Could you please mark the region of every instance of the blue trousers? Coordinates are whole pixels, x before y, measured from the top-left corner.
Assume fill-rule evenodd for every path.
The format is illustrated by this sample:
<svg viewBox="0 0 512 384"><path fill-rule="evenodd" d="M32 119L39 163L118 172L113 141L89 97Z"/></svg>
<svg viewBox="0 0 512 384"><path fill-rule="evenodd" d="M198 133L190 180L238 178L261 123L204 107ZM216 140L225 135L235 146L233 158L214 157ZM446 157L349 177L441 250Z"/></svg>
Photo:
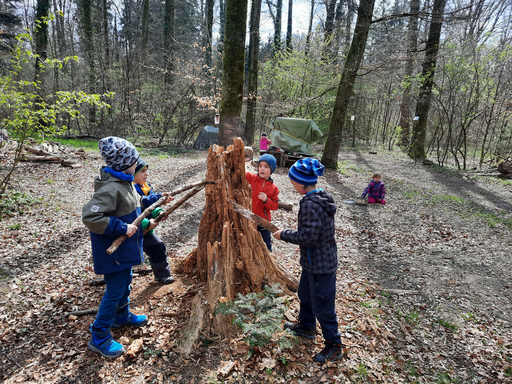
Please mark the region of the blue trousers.
<svg viewBox="0 0 512 384"><path fill-rule="evenodd" d="M300 302L299 322L309 329L316 329L316 318L319 321L322 331L326 343L334 343L341 344L341 338L338 329L338 324L335 309L336 283L336 273L324 274L314 274L302 269L298 290L298 295Z"/></svg>
<svg viewBox="0 0 512 384"><path fill-rule="evenodd" d="M120 271L114 273L104 274L104 279L106 284L106 288L95 319L93 326L97 328L110 328L118 309L126 310L129 305L129 297L131 289L130 285L132 281L132 268L130 268Z"/></svg>
<svg viewBox="0 0 512 384"><path fill-rule="evenodd" d="M269 251L272 252L271 232L269 230L265 229L262 227L258 226L257 228L261 235Z"/></svg>

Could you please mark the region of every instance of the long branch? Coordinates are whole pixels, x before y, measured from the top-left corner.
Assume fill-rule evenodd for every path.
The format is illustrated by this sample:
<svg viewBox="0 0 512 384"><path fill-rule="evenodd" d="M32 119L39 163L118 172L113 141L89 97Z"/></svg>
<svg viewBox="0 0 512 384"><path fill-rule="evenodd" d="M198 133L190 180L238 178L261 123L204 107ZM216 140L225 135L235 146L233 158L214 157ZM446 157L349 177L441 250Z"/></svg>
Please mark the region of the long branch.
<svg viewBox="0 0 512 384"><path fill-rule="evenodd" d="M133 225L138 226L142 221L146 217L156 208L164 203L168 196L164 196L142 212L142 214L138 216L132 224ZM215 181L201 181L183 187L170 193L169 195L173 196L180 193L190 189L210 183L215 183ZM123 235L118 237L106 251L108 254L112 254L128 237L127 235Z"/></svg>
<svg viewBox="0 0 512 384"><path fill-rule="evenodd" d="M163 220L169 215L173 212L186 201L193 196L203 189L205 185L204 184L194 188L172 206L164 212L161 212L155 219L156 222L159 222ZM146 228L143 233L144 233L144 235L150 231Z"/></svg>

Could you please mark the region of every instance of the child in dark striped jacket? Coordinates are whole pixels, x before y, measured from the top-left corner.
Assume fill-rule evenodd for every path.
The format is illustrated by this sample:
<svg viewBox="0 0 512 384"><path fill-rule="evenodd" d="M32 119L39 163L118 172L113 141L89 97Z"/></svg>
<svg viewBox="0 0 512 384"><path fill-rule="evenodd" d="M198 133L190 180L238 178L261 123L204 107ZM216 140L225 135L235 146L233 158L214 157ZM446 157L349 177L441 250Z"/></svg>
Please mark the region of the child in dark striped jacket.
<svg viewBox="0 0 512 384"><path fill-rule="evenodd" d="M384 183L381 180L381 174L376 172L373 175L372 180L363 192L362 197L366 197L368 193L368 203L375 203L386 204L386 201L384 199L386 192Z"/></svg>
<svg viewBox="0 0 512 384"><path fill-rule="evenodd" d="M300 263L302 270L298 290L298 296L300 300L300 311L297 323L288 322L284 324L284 328L288 329L298 336L314 339L316 334L316 319L320 324L325 341L325 348L314 358L315 362L324 363L329 361L333 362L342 358L342 343L335 311L337 256L334 217L337 208L331 195L316 186L318 177L324 173L324 167L317 159L307 158L297 161L291 168L288 175L292 184L297 192L304 196L300 202L300 207L298 217L298 230L283 229L273 233L276 239L300 245Z"/></svg>

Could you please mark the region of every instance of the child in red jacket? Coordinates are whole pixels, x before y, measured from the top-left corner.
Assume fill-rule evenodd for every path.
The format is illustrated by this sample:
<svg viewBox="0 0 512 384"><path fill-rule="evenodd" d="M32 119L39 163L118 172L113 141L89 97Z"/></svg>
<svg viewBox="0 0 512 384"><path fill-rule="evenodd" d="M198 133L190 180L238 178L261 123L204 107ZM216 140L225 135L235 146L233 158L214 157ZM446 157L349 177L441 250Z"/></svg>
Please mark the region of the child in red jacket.
<svg viewBox="0 0 512 384"><path fill-rule="evenodd" d="M259 216L271 222L271 215L270 210L278 210L278 197L279 191L270 176L275 171L277 164L275 157L269 154L263 154L258 161L258 174L253 174L246 171L246 178L252 189L252 211ZM271 232L259 226L258 229L269 251L272 251Z"/></svg>

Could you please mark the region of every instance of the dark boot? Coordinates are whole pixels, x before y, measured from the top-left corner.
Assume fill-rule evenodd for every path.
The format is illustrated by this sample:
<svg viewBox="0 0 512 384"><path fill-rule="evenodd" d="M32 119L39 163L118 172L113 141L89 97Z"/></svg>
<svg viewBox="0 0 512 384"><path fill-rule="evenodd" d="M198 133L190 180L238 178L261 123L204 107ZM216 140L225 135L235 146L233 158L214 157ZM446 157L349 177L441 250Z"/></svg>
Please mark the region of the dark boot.
<svg viewBox="0 0 512 384"><path fill-rule="evenodd" d="M309 329L307 328L299 322L294 323L292 322L285 322L283 328L283 329L287 329L291 331L294 335L299 336L305 337L309 339L313 339L314 340L316 336L316 328Z"/></svg>
<svg viewBox="0 0 512 384"><path fill-rule="evenodd" d="M342 359L343 355L342 344L334 343L326 343L326 345L322 351L316 356L315 355L314 361L320 363L325 363L329 361L332 362Z"/></svg>

